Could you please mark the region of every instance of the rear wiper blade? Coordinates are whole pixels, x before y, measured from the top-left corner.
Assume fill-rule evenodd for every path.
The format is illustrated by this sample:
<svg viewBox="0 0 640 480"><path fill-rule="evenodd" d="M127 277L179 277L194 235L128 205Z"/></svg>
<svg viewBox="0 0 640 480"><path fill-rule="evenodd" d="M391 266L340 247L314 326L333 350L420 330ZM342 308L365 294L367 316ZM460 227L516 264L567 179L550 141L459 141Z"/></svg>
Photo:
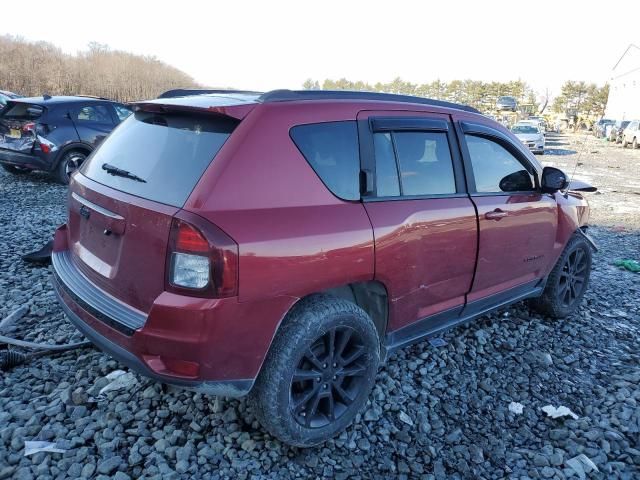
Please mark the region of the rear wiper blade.
<svg viewBox="0 0 640 480"><path fill-rule="evenodd" d="M102 164L102 169L111 175L118 176L131 179L139 182L146 183L146 181L140 177L128 171L114 166L107 163Z"/></svg>

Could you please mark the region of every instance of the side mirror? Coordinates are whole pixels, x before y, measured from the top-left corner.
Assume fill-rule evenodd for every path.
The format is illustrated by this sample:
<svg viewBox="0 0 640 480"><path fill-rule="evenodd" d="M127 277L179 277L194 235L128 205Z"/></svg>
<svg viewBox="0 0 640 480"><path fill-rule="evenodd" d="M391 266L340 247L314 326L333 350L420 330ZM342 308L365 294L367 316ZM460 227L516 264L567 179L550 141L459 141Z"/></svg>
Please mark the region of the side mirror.
<svg viewBox="0 0 640 480"><path fill-rule="evenodd" d="M504 192L515 192L532 190L533 186L530 174L525 170L520 170L503 177L499 183L500 190Z"/></svg>
<svg viewBox="0 0 640 480"><path fill-rule="evenodd" d="M567 187L568 185L568 181L566 176L564 172L556 168L552 167L544 167L542 174L541 183L542 193L554 193Z"/></svg>

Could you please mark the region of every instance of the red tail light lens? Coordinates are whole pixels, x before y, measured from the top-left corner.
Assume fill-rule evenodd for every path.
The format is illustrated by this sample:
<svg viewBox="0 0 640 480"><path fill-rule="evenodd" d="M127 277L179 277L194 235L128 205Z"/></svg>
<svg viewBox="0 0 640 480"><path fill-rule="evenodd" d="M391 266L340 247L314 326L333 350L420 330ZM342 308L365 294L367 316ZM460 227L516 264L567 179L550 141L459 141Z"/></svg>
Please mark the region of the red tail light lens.
<svg viewBox="0 0 640 480"><path fill-rule="evenodd" d="M167 274L166 287L168 291L195 296L214 298L228 297L237 295L238 251L238 245L220 229L198 216L187 212L179 212L180 218L173 219L167 254Z"/></svg>
<svg viewBox="0 0 640 480"><path fill-rule="evenodd" d="M176 249L185 252L208 252L209 248L209 244L199 231L192 226L184 222L179 222L177 228L177 232Z"/></svg>

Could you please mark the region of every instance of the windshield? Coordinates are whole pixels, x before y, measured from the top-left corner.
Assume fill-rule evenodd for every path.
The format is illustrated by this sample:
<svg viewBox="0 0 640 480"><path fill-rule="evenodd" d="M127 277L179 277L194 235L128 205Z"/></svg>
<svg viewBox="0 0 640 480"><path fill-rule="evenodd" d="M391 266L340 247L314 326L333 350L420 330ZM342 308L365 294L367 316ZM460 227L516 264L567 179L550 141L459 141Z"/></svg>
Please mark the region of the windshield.
<svg viewBox="0 0 640 480"><path fill-rule="evenodd" d="M182 207L196 184L219 150L237 125L239 121L226 117L200 114L135 112L113 131L82 167L81 172L88 177L100 183L121 191L169 205Z"/></svg>
<svg viewBox="0 0 640 480"><path fill-rule="evenodd" d="M535 134L539 133L539 129L535 127L530 125L517 125L512 128L512 132L516 134Z"/></svg>

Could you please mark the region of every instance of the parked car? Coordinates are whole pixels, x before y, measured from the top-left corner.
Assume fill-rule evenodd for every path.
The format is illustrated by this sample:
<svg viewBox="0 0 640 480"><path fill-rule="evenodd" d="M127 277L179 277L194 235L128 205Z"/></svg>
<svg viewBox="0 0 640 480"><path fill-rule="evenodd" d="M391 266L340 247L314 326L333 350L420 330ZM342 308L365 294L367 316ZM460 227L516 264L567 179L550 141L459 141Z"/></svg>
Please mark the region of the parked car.
<svg viewBox="0 0 640 480"><path fill-rule="evenodd" d="M618 143L622 143L622 135L625 128L629 125L630 121L616 121L616 123L612 125L609 131L607 139L612 142Z"/></svg>
<svg viewBox="0 0 640 480"><path fill-rule="evenodd" d="M559 191L567 188L566 174L555 168L543 167L515 135L470 107L420 98L379 93L281 90L262 94L231 93L156 99L134 104L134 114L115 130L71 178L67 223L56 231L52 254L54 290L71 322L101 349L145 376L203 393L233 397L249 394L259 420L274 436L294 446L312 446L341 432L363 408L381 362L396 350L514 302L530 298L532 307L553 317L565 317L577 309L589 282L592 243L584 232L590 209L580 193Z"/></svg>
<svg viewBox="0 0 640 480"><path fill-rule="evenodd" d="M5 109L0 112L0 163L6 171L16 174L24 174L36 169L52 173L61 183L68 183L70 176L103 139L123 120L131 113L130 109L119 103L100 98L78 96L74 97L64 96L54 97L45 96L9 100Z"/></svg>
<svg viewBox="0 0 640 480"><path fill-rule="evenodd" d="M594 124L592 129L594 134L597 138L606 138L606 126L615 124L615 120L607 119L601 119Z"/></svg>
<svg viewBox="0 0 640 480"><path fill-rule="evenodd" d="M6 105L7 101L13 99L17 98L21 98L21 95L8 91L0 90L0 112Z"/></svg>
<svg viewBox="0 0 640 480"><path fill-rule="evenodd" d="M514 97L510 96L501 96L497 101L496 105L496 109L500 111L506 110L515 112L517 108L517 101Z"/></svg>
<svg viewBox="0 0 640 480"><path fill-rule="evenodd" d="M514 135L535 154L544 154L545 140L544 135L536 124L526 123L516 123L511 129Z"/></svg>
<svg viewBox="0 0 640 480"><path fill-rule="evenodd" d="M626 148L628 144L632 145L632 148L638 148L640 140L640 121L636 120L632 120L623 131L621 141L623 148Z"/></svg>

